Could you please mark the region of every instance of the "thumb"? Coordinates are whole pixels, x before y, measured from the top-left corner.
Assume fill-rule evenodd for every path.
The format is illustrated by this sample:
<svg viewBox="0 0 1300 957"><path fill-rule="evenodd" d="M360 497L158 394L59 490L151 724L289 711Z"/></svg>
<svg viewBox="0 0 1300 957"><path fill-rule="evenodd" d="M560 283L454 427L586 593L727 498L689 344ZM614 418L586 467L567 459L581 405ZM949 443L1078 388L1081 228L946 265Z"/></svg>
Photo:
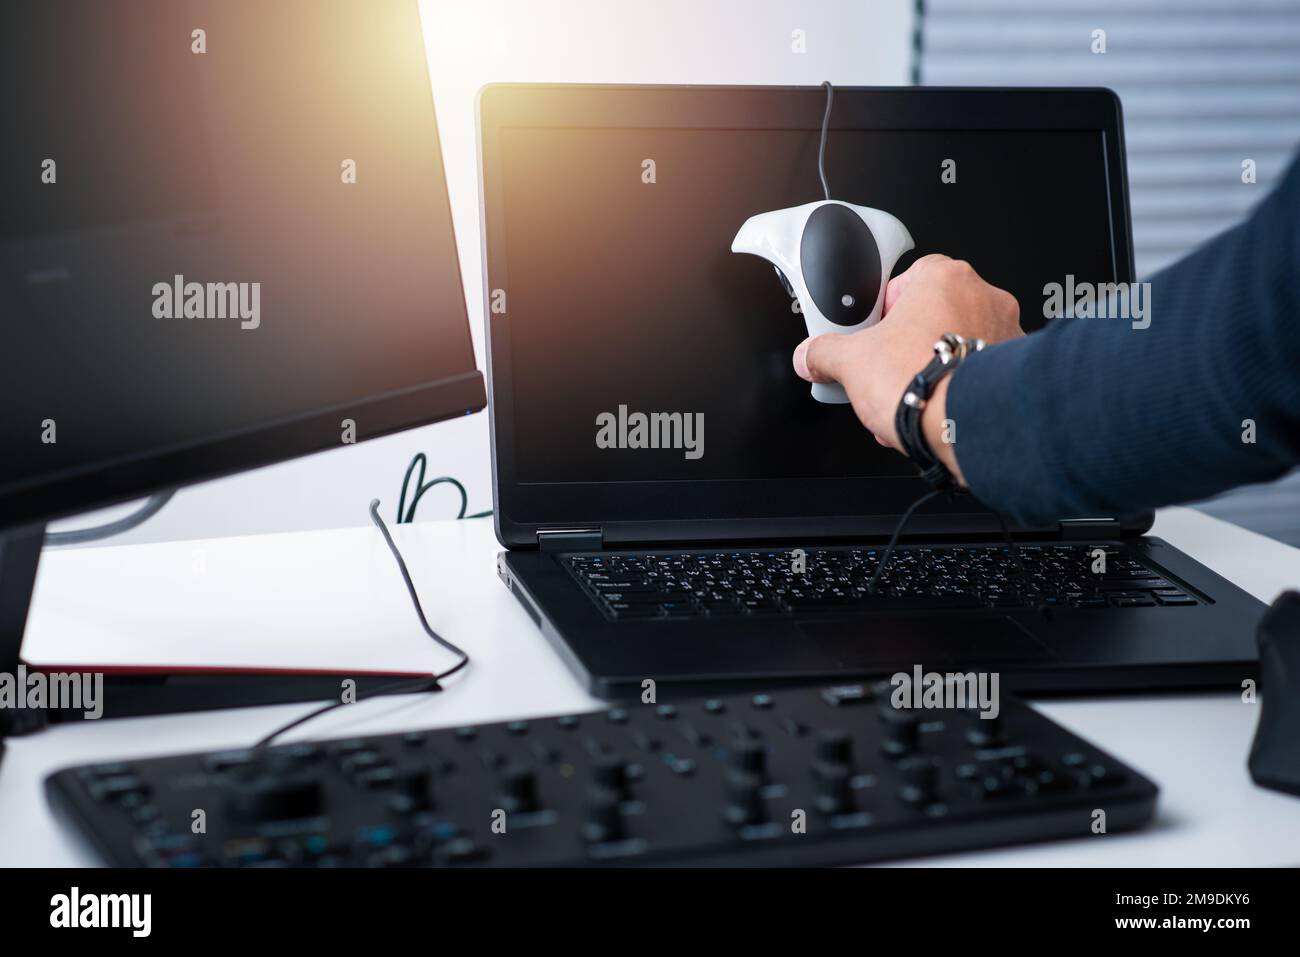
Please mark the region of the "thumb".
<svg viewBox="0 0 1300 957"><path fill-rule="evenodd" d="M796 349L793 356L793 367L797 375L808 381L821 383L840 381L840 373L843 363L843 358L849 337L838 333L828 333L804 340Z"/></svg>

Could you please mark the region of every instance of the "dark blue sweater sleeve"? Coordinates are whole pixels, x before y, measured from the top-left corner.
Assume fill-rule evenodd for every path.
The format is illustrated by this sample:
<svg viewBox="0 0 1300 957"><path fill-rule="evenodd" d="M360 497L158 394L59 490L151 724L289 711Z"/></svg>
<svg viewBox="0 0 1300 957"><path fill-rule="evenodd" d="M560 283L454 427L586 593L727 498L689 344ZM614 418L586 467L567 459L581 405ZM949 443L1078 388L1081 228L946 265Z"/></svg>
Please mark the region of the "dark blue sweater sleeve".
<svg viewBox="0 0 1300 957"><path fill-rule="evenodd" d="M1057 319L1041 332L992 346L963 363L952 375L946 411L955 424L957 458L971 491L984 503L1024 524L1043 525L1065 517L1109 517L1202 498L1237 485L1274 479L1300 462L1300 161L1247 220L1151 278L1148 328L1137 329L1125 319Z"/></svg>

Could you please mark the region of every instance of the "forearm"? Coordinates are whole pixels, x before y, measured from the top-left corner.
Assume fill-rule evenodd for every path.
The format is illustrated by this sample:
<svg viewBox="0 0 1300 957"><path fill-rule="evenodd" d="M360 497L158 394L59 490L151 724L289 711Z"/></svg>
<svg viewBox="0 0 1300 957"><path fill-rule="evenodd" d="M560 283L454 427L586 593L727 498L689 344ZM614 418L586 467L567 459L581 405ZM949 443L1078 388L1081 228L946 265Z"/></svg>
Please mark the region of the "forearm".
<svg viewBox="0 0 1300 957"><path fill-rule="evenodd" d="M990 347L953 372L940 414L953 421L957 441L951 448L972 491L987 504L1027 524L1042 524L1061 517L1117 515L1200 498L1236 485L1275 478L1300 459L1300 175L1295 166L1275 197L1248 221L1152 279L1150 328L1138 329L1120 319L1057 320L1046 332Z"/></svg>

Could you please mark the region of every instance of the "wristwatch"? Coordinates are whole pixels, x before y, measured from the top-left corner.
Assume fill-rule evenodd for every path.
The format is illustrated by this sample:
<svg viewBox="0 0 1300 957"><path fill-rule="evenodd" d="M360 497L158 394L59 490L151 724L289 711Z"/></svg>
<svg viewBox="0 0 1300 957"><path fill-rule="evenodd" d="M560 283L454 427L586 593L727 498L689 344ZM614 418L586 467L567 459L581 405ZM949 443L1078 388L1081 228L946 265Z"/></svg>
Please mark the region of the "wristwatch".
<svg viewBox="0 0 1300 957"><path fill-rule="evenodd" d="M934 345L934 357L912 380L898 405L895 422L896 431L904 451L921 472L921 476L936 490L949 493L957 491L958 485L949 469L935 456L926 440L921 427L922 414L937 384L970 355L983 349L987 343L980 339L968 339L953 333L945 333Z"/></svg>

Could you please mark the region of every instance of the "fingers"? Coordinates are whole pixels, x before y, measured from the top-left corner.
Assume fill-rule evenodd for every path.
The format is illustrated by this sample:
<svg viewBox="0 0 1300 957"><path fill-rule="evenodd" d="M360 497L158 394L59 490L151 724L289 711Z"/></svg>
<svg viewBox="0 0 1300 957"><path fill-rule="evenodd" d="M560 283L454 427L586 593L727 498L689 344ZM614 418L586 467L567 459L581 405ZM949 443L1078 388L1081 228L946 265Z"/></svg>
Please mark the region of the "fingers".
<svg viewBox="0 0 1300 957"><path fill-rule="evenodd" d="M887 314L906 288L923 272L937 262L946 261L951 257L941 254L928 254L917 259L907 270L891 279L887 285L883 306L883 312Z"/></svg>
<svg viewBox="0 0 1300 957"><path fill-rule="evenodd" d="M807 381L825 383L839 381L839 373L842 367L845 348L849 345L850 336L834 333L828 333L804 340L796 349L793 356L793 364L795 373Z"/></svg>
<svg viewBox="0 0 1300 957"><path fill-rule="evenodd" d="M1013 294L997 287L990 287L993 291L996 298L1005 315L1010 319L1016 330L1023 331L1020 322L1020 310L1019 303Z"/></svg>

